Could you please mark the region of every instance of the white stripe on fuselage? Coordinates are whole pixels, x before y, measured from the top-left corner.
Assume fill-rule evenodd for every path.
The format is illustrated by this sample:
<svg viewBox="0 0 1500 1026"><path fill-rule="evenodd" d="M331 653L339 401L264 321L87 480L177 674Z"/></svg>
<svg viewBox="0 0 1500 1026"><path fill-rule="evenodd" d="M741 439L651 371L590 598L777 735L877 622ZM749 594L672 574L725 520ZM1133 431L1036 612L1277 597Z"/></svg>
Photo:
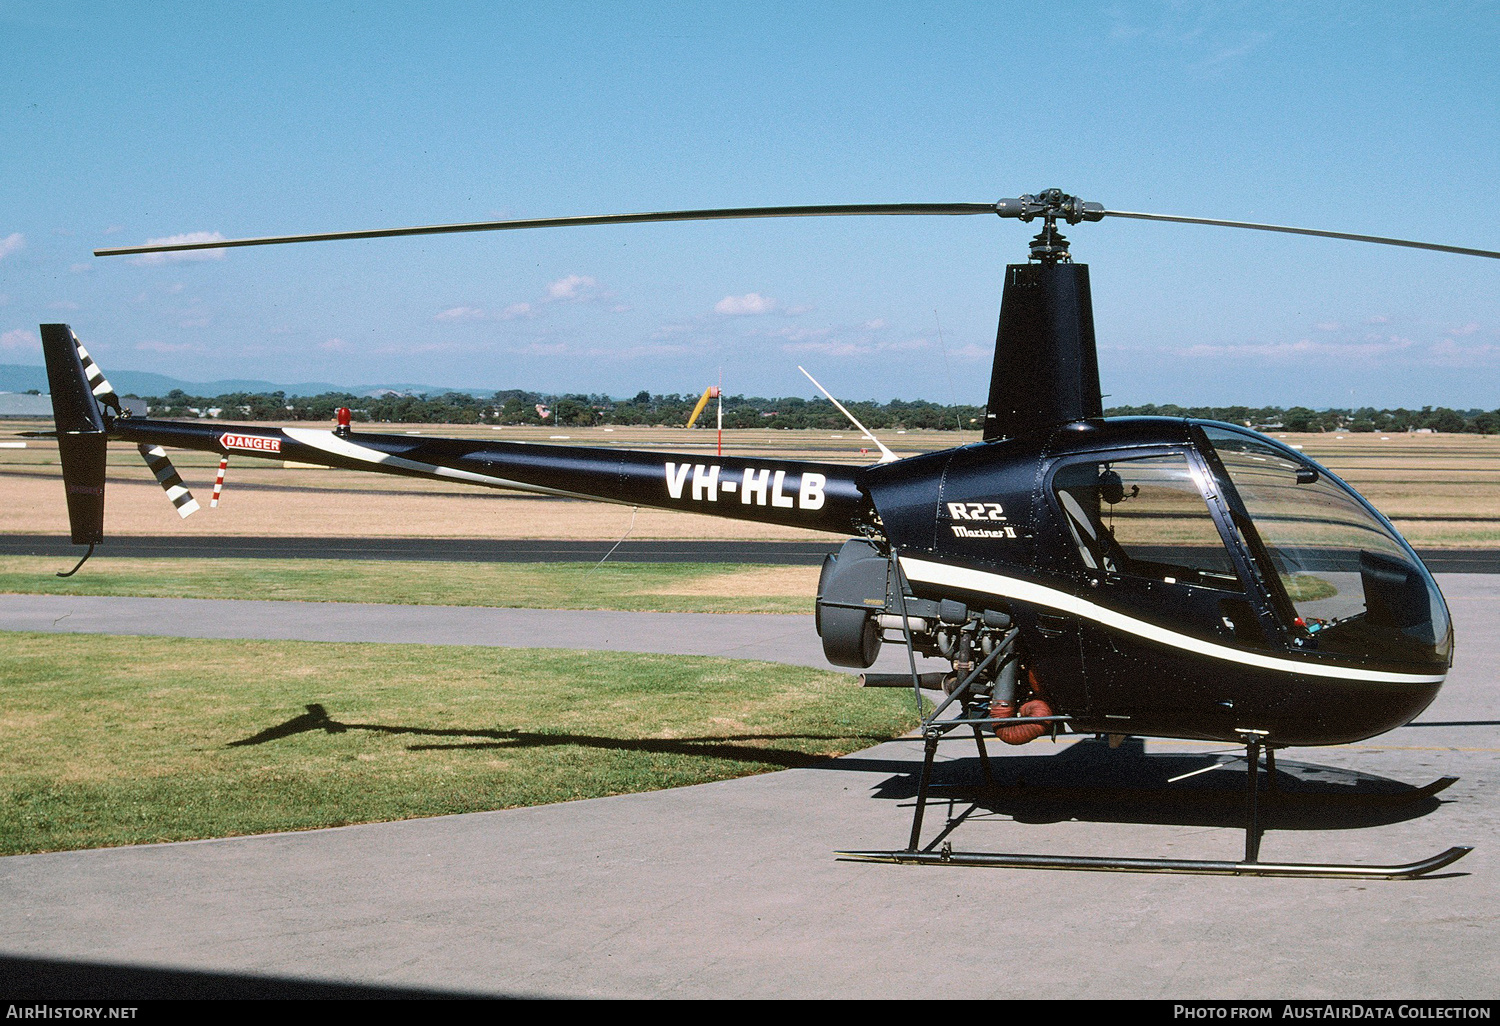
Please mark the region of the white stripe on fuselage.
<svg viewBox="0 0 1500 1026"><path fill-rule="evenodd" d="M1208 657L1287 673L1394 684L1430 684L1444 682L1446 674L1428 675L1369 670L1259 654L1195 638L1113 610L1060 590L994 573L902 556L900 563L909 580L925 583L950 586L973 592L996 595L1051 608L1148 640Z"/></svg>
<svg viewBox="0 0 1500 1026"><path fill-rule="evenodd" d="M488 486L512 489L535 493L600 501L618 501L605 496L597 496L551 488L407 459L360 445L326 431L297 428L284 428L282 434L300 444L332 454L364 462L419 472L423 474Z"/></svg>

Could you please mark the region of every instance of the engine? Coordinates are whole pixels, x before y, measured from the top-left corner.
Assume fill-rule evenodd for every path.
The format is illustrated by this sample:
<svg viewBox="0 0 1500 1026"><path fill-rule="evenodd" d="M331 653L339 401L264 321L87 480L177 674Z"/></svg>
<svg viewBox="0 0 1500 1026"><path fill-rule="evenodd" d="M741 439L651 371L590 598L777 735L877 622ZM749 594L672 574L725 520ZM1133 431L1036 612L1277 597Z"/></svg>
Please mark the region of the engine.
<svg viewBox="0 0 1500 1026"><path fill-rule="evenodd" d="M891 559L868 541L850 538L837 554L826 557L820 575L814 620L827 658L834 664L864 669L874 664L886 637L903 644L908 631L914 651L924 656L947 659L953 672L920 675L919 684L950 693L979 666L983 669L963 697L965 706L993 718L1053 716L1035 674L1026 668L1008 609L972 609L959 600L917 598L899 584ZM996 734L1007 743L1022 744L1043 734L1042 724L997 725ZM910 675L865 674L865 686L911 686Z"/></svg>

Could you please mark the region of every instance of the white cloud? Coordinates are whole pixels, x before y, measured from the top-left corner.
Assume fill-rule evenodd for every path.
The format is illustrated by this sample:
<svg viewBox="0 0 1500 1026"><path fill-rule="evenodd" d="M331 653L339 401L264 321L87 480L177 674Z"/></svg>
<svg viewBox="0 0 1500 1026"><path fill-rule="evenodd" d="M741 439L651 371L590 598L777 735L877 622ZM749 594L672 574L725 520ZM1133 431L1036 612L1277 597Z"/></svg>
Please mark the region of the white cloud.
<svg viewBox="0 0 1500 1026"><path fill-rule="evenodd" d="M755 331L746 333L753 335L762 335L783 339L788 342L798 343L825 338L834 332L832 328L803 328L784 327L765 332Z"/></svg>
<svg viewBox="0 0 1500 1026"><path fill-rule="evenodd" d="M571 274L548 285L547 291L548 299L553 301L566 300L578 301L588 298L598 284L593 277Z"/></svg>
<svg viewBox="0 0 1500 1026"><path fill-rule="evenodd" d="M669 356L673 357L701 352L701 347L695 345L658 342L659 343L645 343L612 349L595 349L591 354L604 359L623 360Z"/></svg>
<svg viewBox="0 0 1500 1026"><path fill-rule="evenodd" d="M773 312L777 307L777 300L754 293L749 293L741 296L726 296L715 305L714 312L723 315L740 316L759 315Z"/></svg>
<svg viewBox="0 0 1500 1026"><path fill-rule="evenodd" d="M20 250L24 246L25 238L21 233L13 233L0 240L0 259Z"/></svg>
<svg viewBox="0 0 1500 1026"><path fill-rule="evenodd" d="M473 306L457 306L436 314L434 319L446 321L479 320L509 320L536 317L551 303L590 303L613 298L613 293L601 289L596 279L585 275L571 274L548 284L544 297L530 302L515 302L496 312ZM622 304L612 308L614 312L623 312L631 307Z"/></svg>
<svg viewBox="0 0 1500 1026"><path fill-rule="evenodd" d="M968 343L949 352L949 358L955 362L964 363L975 363L987 365L993 360L994 352L993 347L987 347L972 343Z"/></svg>
<svg viewBox="0 0 1500 1026"><path fill-rule="evenodd" d="M443 321L474 320L486 317L485 311L480 308L465 306L460 306L445 310L435 315L433 319Z"/></svg>
<svg viewBox="0 0 1500 1026"><path fill-rule="evenodd" d="M658 339L682 334L687 332L701 330L701 325L695 322L675 322L660 326L652 332L651 337Z"/></svg>
<svg viewBox="0 0 1500 1026"><path fill-rule="evenodd" d="M23 329L13 329L0 335L0 350L14 351L40 350L40 344L38 336L31 332Z"/></svg>
<svg viewBox="0 0 1500 1026"><path fill-rule="evenodd" d="M1488 368L1500 364L1500 348L1497 344L1473 341L1461 343L1455 339L1442 339L1433 343L1428 351L1427 360L1438 365L1453 367Z"/></svg>
<svg viewBox="0 0 1500 1026"><path fill-rule="evenodd" d="M137 265L156 265L175 262L217 260L224 260L226 251L222 249L206 249L181 252L144 254L134 257L132 262ZM198 243L224 241L225 237L219 232L205 232L201 231L145 240L148 246Z"/></svg>
<svg viewBox="0 0 1500 1026"><path fill-rule="evenodd" d="M1500 358L1500 346L1476 338L1477 332L1466 332L1457 336L1450 332L1450 337L1423 340L1395 334L1383 335L1368 334L1359 339L1336 339L1304 338L1291 341L1252 342L1240 344L1199 344L1174 350L1178 357L1219 361L1227 359L1298 365L1356 364L1378 361L1391 365L1416 366L1493 367Z"/></svg>
<svg viewBox="0 0 1500 1026"><path fill-rule="evenodd" d="M882 318L877 318L865 322L864 327L870 330L878 330L886 327L886 321Z"/></svg>
<svg viewBox="0 0 1500 1026"><path fill-rule="evenodd" d="M928 339L918 337L895 341L876 341L865 338L840 338L820 340L804 338L781 345L782 351L790 354L811 353L832 357L844 357L867 356L886 353L908 353L932 348L932 344Z"/></svg>
<svg viewBox="0 0 1500 1026"><path fill-rule="evenodd" d="M433 342L407 345L392 344L383 346L375 351L380 355L388 355L409 356L460 351L463 347L456 343L446 342Z"/></svg>
<svg viewBox="0 0 1500 1026"><path fill-rule="evenodd" d="M1476 322L1471 322L1448 330L1447 334L1454 337L1463 337L1475 334L1480 331L1482 326Z"/></svg>
<svg viewBox="0 0 1500 1026"><path fill-rule="evenodd" d="M835 357L865 356L873 353L874 347L867 343L848 340L832 340L819 342L804 342L788 344L781 347L783 351L792 354L814 353L822 356Z"/></svg>

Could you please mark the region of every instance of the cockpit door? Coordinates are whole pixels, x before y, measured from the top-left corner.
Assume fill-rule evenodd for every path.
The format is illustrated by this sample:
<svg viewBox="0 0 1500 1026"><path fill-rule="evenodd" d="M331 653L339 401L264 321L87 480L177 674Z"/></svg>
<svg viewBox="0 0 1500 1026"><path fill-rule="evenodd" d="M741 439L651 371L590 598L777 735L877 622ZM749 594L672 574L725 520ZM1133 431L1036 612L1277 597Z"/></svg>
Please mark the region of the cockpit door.
<svg viewBox="0 0 1500 1026"><path fill-rule="evenodd" d="M1061 462L1051 476L1051 494L1075 544L1081 585L1078 594L1092 613L1081 618L1084 666L1094 714L1118 723L1121 733L1151 733L1153 723L1170 717L1180 731L1183 721L1202 720L1206 734L1216 732L1234 718L1234 674L1206 672L1206 646L1266 646L1265 636L1245 584L1245 560L1204 461L1191 449L1094 454Z"/></svg>

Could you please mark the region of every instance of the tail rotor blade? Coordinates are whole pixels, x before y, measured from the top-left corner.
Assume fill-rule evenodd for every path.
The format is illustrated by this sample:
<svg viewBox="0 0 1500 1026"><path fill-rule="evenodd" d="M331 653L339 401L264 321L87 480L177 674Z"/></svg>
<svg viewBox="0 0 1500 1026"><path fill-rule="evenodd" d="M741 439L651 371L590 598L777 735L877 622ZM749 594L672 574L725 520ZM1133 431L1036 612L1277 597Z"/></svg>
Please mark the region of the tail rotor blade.
<svg viewBox="0 0 1500 1026"><path fill-rule="evenodd" d="M161 446L150 446L140 443L137 448L180 516L185 519L200 508Z"/></svg>
<svg viewBox="0 0 1500 1026"><path fill-rule="evenodd" d="M104 376L102 371L92 359L83 345L70 330L71 335L92 393L99 402L110 408L117 414L123 411L118 395Z"/></svg>

